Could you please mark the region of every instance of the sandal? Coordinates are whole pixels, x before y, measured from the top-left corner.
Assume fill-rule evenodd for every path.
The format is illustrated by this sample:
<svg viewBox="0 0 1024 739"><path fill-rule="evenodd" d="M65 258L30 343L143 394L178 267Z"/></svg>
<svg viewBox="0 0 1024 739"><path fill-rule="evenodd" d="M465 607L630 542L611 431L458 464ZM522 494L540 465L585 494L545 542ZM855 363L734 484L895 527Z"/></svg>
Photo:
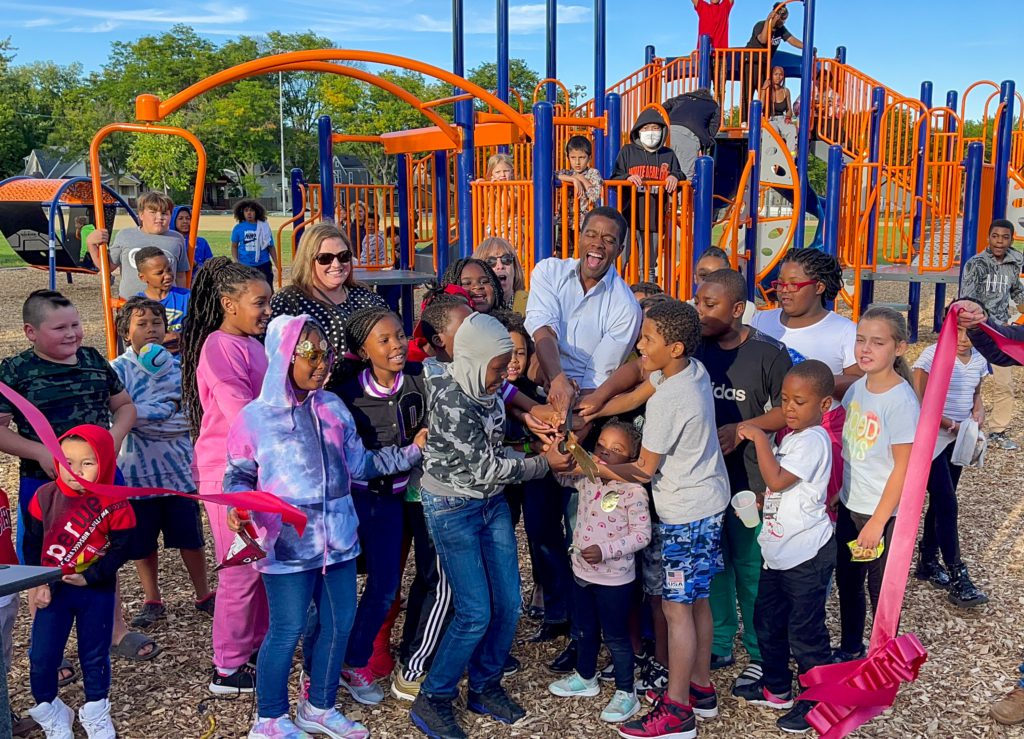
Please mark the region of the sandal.
<svg viewBox="0 0 1024 739"><path fill-rule="evenodd" d="M78 679L77 673L75 669L67 659L63 659L58 669L58 687L64 687Z"/></svg>
<svg viewBox="0 0 1024 739"><path fill-rule="evenodd" d="M137 632L128 632L118 644L111 646L111 654L130 661L143 662L151 660L161 652L160 646L152 639L144 634ZM153 651L143 653L148 646Z"/></svg>
<svg viewBox="0 0 1024 739"><path fill-rule="evenodd" d="M195 601L195 608L199 611L213 617L215 608L216 592L215 590L210 592L202 598Z"/></svg>
<svg viewBox="0 0 1024 739"><path fill-rule="evenodd" d="M143 606L140 612L131 622L131 627L136 628L148 628L154 625L158 620L163 619L166 615L166 607L162 601L146 601Z"/></svg>

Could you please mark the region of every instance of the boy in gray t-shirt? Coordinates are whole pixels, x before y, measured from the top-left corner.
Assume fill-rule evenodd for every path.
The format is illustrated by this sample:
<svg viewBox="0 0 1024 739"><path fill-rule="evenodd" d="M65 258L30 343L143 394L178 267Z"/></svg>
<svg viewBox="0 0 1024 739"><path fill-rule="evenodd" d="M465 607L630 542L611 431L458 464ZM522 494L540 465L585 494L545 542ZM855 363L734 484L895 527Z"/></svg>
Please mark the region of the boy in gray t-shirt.
<svg viewBox="0 0 1024 739"><path fill-rule="evenodd" d="M137 203L140 222L140 227L119 230L111 244L109 240L109 230L97 229L88 236L87 247L94 263L99 266L99 245L108 242L108 259L111 270L120 267L119 297L126 299L139 294L147 287L139 276L135 261L135 255L141 248L149 246L161 249L166 255L175 274L175 284L179 287L186 287L191 268L185 239L180 233L169 229L173 202L169 197L161 193L147 192L140 196Z"/></svg>
<svg viewBox="0 0 1024 739"><path fill-rule="evenodd" d="M669 630L669 683L659 709L624 726L639 732L656 724L665 733L688 735L696 732L695 711L706 717L717 715L717 697L710 680L710 660L713 629L709 598L711 579L723 569L720 541L724 512L730 500L728 477L717 438L712 391L707 373L700 363L690 358L701 337L699 318L694 307L675 299L653 305L646 314L637 346L644 368L650 371L655 393L647 405L641 452L637 462L619 465L599 465L601 478L631 482L652 482L655 507L661 522L663 582L662 604Z"/></svg>

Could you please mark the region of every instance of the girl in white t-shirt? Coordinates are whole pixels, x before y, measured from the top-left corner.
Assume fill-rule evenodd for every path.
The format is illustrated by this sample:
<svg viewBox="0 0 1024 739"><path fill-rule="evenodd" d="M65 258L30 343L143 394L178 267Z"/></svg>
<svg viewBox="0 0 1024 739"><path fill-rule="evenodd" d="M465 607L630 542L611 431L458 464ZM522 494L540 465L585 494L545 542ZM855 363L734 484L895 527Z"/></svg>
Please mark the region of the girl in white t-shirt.
<svg viewBox="0 0 1024 739"><path fill-rule="evenodd" d="M844 479L836 523L837 555L836 580L840 592L841 644L835 655L840 662L864 657L863 637L866 617L865 578L873 609L877 608L879 594L898 506L920 412L918 399L909 383L910 373L903 355L907 348L908 333L905 317L891 308L875 307L866 312L856 328L856 360L865 376L853 384L845 394L843 402L846 412L843 434ZM854 562L850 541L863 551L874 551L881 541L885 547L881 555L867 562Z"/></svg>
<svg viewBox="0 0 1024 739"><path fill-rule="evenodd" d="M982 427L985 414L981 393L982 379L990 373L987 361L974 349L965 329L959 328L958 349L943 410L938 440L928 479L929 504L924 522L916 577L942 589L949 589L949 600L960 607L972 607L988 602L988 597L972 583L960 554L958 526L958 507L956 491L963 467L952 464L952 454L961 423L971 418ZM923 398L937 347L933 344L924 350L913 367L913 383L919 399ZM940 549L948 571L937 561Z"/></svg>

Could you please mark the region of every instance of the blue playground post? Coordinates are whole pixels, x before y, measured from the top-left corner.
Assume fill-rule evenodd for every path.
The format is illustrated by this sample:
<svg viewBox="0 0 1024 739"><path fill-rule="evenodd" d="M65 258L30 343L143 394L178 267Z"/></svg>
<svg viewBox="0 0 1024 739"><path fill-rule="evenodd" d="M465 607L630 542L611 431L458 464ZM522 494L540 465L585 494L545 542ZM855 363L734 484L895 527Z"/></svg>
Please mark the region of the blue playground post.
<svg viewBox="0 0 1024 739"><path fill-rule="evenodd" d="M397 205L399 212L399 243L397 247L399 251L399 270L410 270L410 254L414 243L409 198L411 190L409 179L409 163L407 154L400 154L396 156L397 176ZM412 285L403 285L400 290L401 314L404 328L407 335L411 335L413 324L413 317L414 311Z"/></svg>
<svg viewBox="0 0 1024 739"><path fill-rule="evenodd" d="M644 64L646 65L652 63L656 57L656 47L653 45L646 45L645 48L645 59Z"/></svg>
<svg viewBox="0 0 1024 739"><path fill-rule="evenodd" d="M980 142L973 142L968 145L966 161L964 208L961 243L960 284L962 284L963 273L964 267L968 260L977 254L978 228L979 224L981 204L980 200L984 153L984 145Z"/></svg>
<svg viewBox="0 0 1024 739"><path fill-rule="evenodd" d="M553 107L551 103L542 101L533 105L534 125L533 168L534 186L534 242L535 262L551 257L553 241L554 188L554 156L553 152L554 138Z"/></svg>
<svg viewBox="0 0 1024 739"><path fill-rule="evenodd" d="M800 101L798 140L798 185L802 193L808 193L808 168L810 120L813 94L815 0L804 0L805 13L804 17L803 44L801 68ZM805 243L806 217L806 202L802 199L802 212L798 215L792 244L796 248L803 248Z"/></svg>
<svg viewBox="0 0 1024 739"><path fill-rule="evenodd" d="M836 53L836 61L841 64L847 64L847 48L844 46L838 46Z"/></svg>
<svg viewBox="0 0 1024 739"><path fill-rule="evenodd" d="M318 118L319 152L319 161L321 193L322 216L325 221L334 222L335 218L335 212L332 125L330 116L323 115Z"/></svg>
<svg viewBox="0 0 1024 739"><path fill-rule="evenodd" d="M747 227L745 238L745 250L747 254L746 272L748 295L748 300L754 300L757 275L757 256L758 214L760 202L759 186L760 188L762 103L758 99L750 102L749 115L748 148L755 153L753 168L748 186Z"/></svg>
<svg viewBox="0 0 1024 739"><path fill-rule="evenodd" d="M444 274L448 266L450 244L449 243L449 190L448 165L446 152L437 150L434 154L434 180L433 184L434 198L434 236L437 272L438 279Z"/></svg>
<svg viewBox="0 0 1024 739"><path fill-rule="evenodd" d="M828 163L826 197L824 217L824 236L823 251L834 257L838 257L838 250L842 172L844 165L842 147L838 145L831 145L828 152ZM834 310L834 301L829 301L828 310Z"/></svg>
<svg viewBox="0 0 1024 739"><path fill-rule="evenodd" d="M694 188L693 249L691 257L694 273L700 256L711 244L713 221L714 161L711 157L704 155L697 158L695 167Z"/></svg>
<svg viewBox="0 0 1024 739"><path fill-rule="evenodd" d="M461 257L470 257L473 251L472 236L472 200L471 185L475 177L474 146L474 118L473 99L455 102L455 123L461 126L463 134L462 148L457 155L457 169L459 240L459 252Z"/></svg>
<svg viewBox="0 0 1024 739"><path fill-rule="evenodd" d="M452 0L453 55L453 73L461 77L465 77L464 54L464 15L463 0Z"/></svg>
<svg viewBox="0 0 1024 739"><path fill-rule="evenodd" d="M882 86L873 88L869 141L869 163L876 164L880 162L880 143L881 121L885 103L886 92ZM874 269L877 238L877 226L878 210L877 205L870 211L867 238L867 261ZM874 280L864 280L861 289L860 311L864 313L873 301L874 289ZM871 188L872 192L879 184L879 174L877 169L873 169L871 175Z"/></svg>
<svg viewBox="0 0 1024 739"><path fill-rule="evenodd" d="M1015 92L1015 82L1010 80L1002 82L1000 100L1005 106L999 128L996 134L996 148L995 177L993 193L993 219L1000 219L1006 217L1009 166L1011 150L1011 140L1014 122Z"/></svg>
<svg viewBox="0 0 1024 739"><path fill-rule="evenodd" d="M621 97L618 93L610 92L605 95L605 103L607 114L607 129L606 144L607 154L602 175L605 179L609 179L621 146ZM616 197L615 193L609 193L609 199L613 201ZM609 202L612 207L616 207L616 202Z"/></svg>
<svg viewBox="0 0 1024 739"><path fill-rule="evenodd" d="M546 0L546 78L557 79L557 0ZM556 85L550 81L546 86L546 100L554 105L557 101ZM570 101L566 99L565 104L568 111Z"/></svg>
<svg viewBox="0 0 1024 739"><path fill-rule="evenodd" d="M711 37L705 34L701 34L698 40L698 88L710 89L711 85L711 70L712 54Z"/></svg>
<svg viewBox="0 0 1024 739"><path fill-rule="evenodd" d="M293 217L300 216L304 211L305 207L300 186L305 184L302 168L291 168L290 175L291 211ZM297 228L299 221L294 222L293 228L295 231L295 243L298 244L303 232L304 228Z"/></svg>
<svg viewBox="0 0 1024 739"><path fill-rule="evenodd" d="M926 154L928 145L926 134L929 128L929 112L932 107L933 85L929 80L921 83L921 99L926 111L919 124L919 139L917 153L917 180L915 188L915 204L912 223L912 248L916 248L921 238L923 226L922 220ZM922 285L920 280L911 279L908 286L908 326L910 343L916 343L918 336ZM922 259L924 254L919 254L917 258Z"/></svg>
<svg viewBox="0 0 1024 739"><path fill-rule="evenodd" d="M606 0L594 0L595 67L594 80L594 117L600 117L605 114L606 72ZM603 173L606 167L603 160L605 152L604 132L599 129L594 130L594 152L595 156L594 167Z"/></svg>
<svg viewBox="0 0 1024 739"><path fill-rule="evenodd" d="M497 97L507 103L509 99L509 5L508 0L497 0Z"/></svg>
<svg viewBox="0 0 1024 739"><path fill-rule="evenodd" d="M946 282L937 282L935 288L935 297L933 309L933 331L937 334L940 330L944 316L944 309L946 298ZM952 111L957 111L958 93L954 89L947 92L945 107ZM947 130L951 132L957 130L957 122L956 118L952 116L947 116ZM947 151L951 151L953 146L953 142L949 142Z"/></svg>

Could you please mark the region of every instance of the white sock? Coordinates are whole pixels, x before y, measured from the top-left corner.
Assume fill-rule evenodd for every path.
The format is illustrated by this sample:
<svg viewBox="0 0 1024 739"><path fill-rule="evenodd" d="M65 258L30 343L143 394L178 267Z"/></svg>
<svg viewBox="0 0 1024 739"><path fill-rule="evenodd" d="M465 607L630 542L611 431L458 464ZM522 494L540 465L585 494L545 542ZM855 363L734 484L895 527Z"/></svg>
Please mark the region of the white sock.
<svg viewBox="0 0 1024 739"><path fill-rule="evenodd" d="M238 668L226 668L228 669L217 668L218 674L222 677L228 677L238 672Z"/></svg>

